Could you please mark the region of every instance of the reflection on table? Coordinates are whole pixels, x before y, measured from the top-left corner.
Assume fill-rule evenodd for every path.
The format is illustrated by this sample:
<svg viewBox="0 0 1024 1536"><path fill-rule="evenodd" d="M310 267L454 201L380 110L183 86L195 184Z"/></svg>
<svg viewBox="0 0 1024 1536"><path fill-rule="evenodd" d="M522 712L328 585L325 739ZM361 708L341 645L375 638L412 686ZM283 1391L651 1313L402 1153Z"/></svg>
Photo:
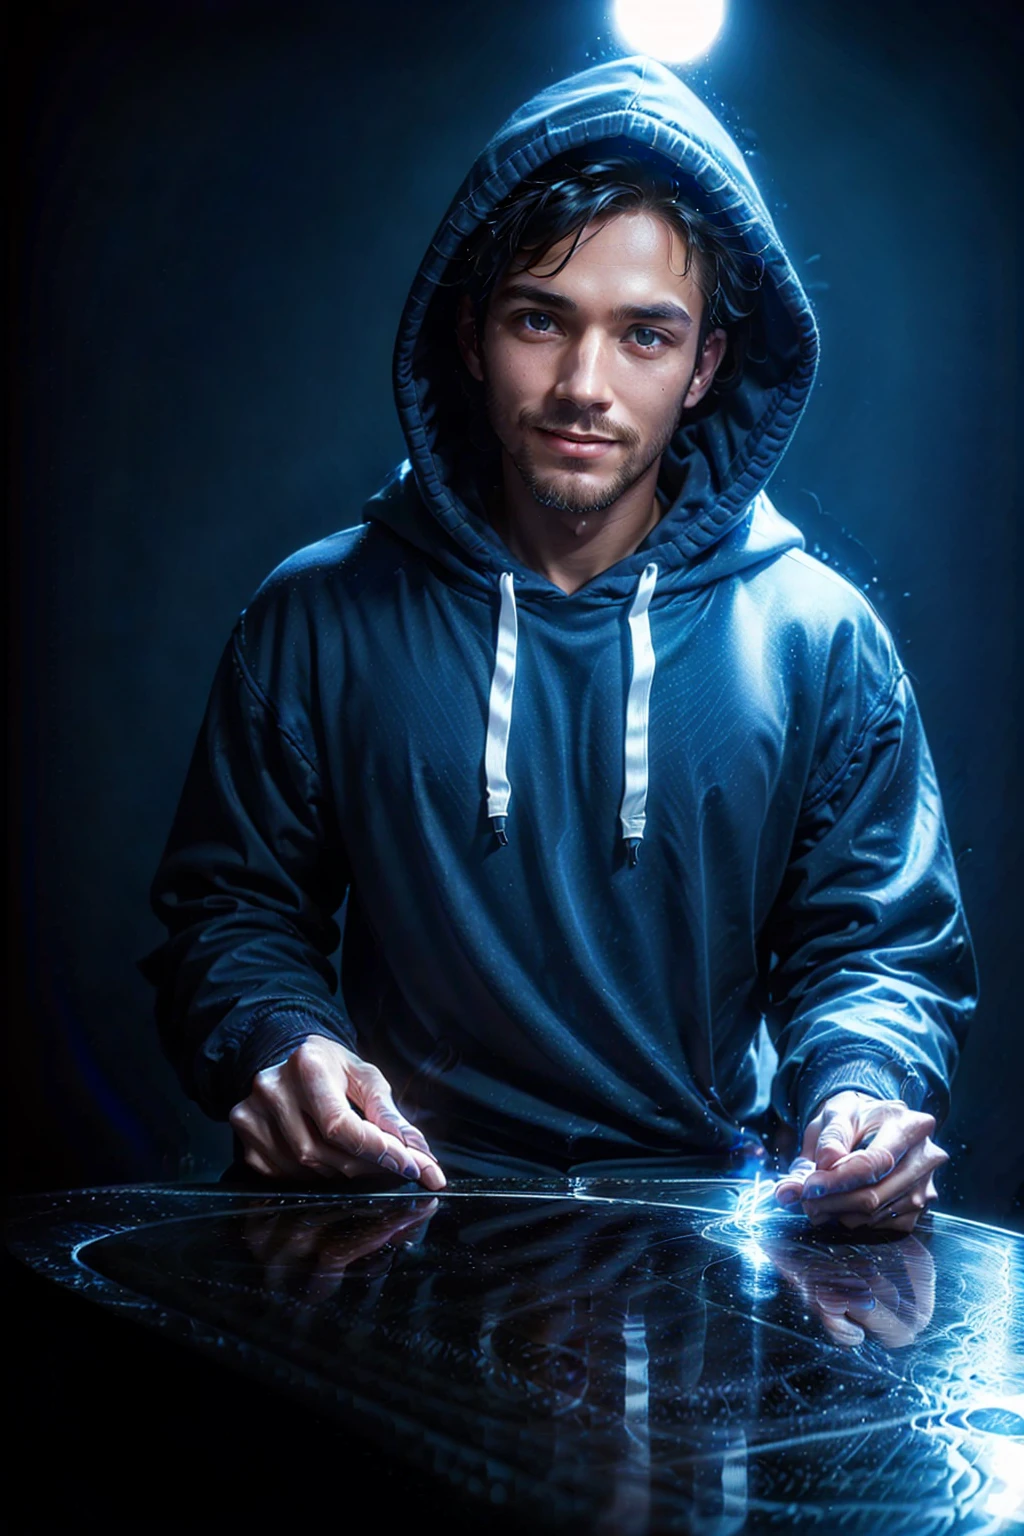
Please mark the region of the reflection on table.
<svg viewBox="0 0 1024 1536"><path fill-rule="evenodd" d="M858 1530L904 1531L999 1531L1024 1510L1024 1396L1020 1302L1024 1241L1010 1234L939 1216L917 1235L850 1243L812 1230L799 1217L737 1209L738 1183L695 1179L637 1186L573 1182L563 1189L462 1187L438 1196L293 1197L178 1191L112 1192L104 1198L123 1207L113 1233L110 1210L91 1212L108 1230L82 1245L84 1196L70 1197L22 1242L26 1258L108 1301L143 1296L155 1314L189 1318L193 1341L228 1350L257 1375L284 1371L352 1425L468 1495L518 1512L541 1528L622 1533L672 1531L726 1534L807 1524ZM73 1259L61 1260L61 1231L78 1233Z"/></svg>

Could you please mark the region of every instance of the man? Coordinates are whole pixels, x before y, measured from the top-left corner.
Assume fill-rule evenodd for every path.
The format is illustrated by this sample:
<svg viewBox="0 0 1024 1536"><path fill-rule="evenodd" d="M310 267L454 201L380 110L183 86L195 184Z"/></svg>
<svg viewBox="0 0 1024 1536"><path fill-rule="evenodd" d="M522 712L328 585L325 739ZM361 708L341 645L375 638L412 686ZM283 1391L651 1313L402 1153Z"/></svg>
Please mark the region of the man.
<svg viewBox="0 0 1024 1536"><path fill-rule="evenodd" d="M366 508L366 521L297 554L271 575L239 621L223 659L153 897L171 936L148 962L165 1046L198 1102L231 1121L250 1167L265 1175L355 1177L374 1165L437 1190L450 1170L671 1169L685 1157L757 1149L766 1025L778 1055L771 1102L800 1138L800 1155L776 1193L818 1220L909 1230L936 1194L933 1176L947 1155L932 1142L975 994L974 968L935 778L909 682L881 621L858 591L811 557L763 490L807 403L818 355L814 317L739 151L703 106L667 69L638 59L612 61L550 88L514 115L477 160L423 259L402 319L395 356L396 398L411 457ZM329 959L347 892L340 991Z"/></svg>

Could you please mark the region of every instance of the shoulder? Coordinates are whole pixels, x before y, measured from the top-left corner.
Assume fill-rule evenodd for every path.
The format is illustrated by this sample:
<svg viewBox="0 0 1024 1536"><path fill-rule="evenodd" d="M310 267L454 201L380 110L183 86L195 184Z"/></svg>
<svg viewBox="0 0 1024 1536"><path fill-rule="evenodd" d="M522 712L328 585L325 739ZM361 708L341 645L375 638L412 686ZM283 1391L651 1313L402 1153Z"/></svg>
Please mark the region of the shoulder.
<svg viewBox="0 0 1024 1536"><path fill-rule="evenodd" d="M891 648L893 642L888 628L863 590L828 564L799 548L792 548L782 553L769 569L776 597L783 599L782 617L803 627L810 633L826 637L848 628Z"/></svg>
<svg viewBox="0 0 1024 1536"><path fill-rule="evenodd" d="M370 523L364 522L340 530L297 550L273 569L258 589L258 593L331 575L357 563L366 550L367 538L372 528Z"/></svg>
<svg viewBox="0 0 1024 1536"><path fill-rule="evenodd" d="M752 574L749 588L766 613L766 639L780 651L780 658L824 687L854 687L865 703L891 693L903 672L893 635L865 593L850 580L800 548L791 548Z"/></svg>
<svg viewBox="0 0 1024 1536"><path fill-rule="evenodd" d="M378 522L364 522L337 532L294 552L270 572L239 616L237 633L244 652L298 642L302 636L312 643L322 634L336 641L340 624L360 599L367 599L382 582L389 583L407 555L394 535Z"/></svg>
<svg viewBox="0 0 1024 1536"><path fill-rule="evenodd" d="M359 580L386 558L393 564L395 540L379 523L367 521L341 530L297 550L274 568L259 586L245 611L260 610L278 604L295 600L306 603Z"/></svg>
<svg viewBox="0 0 1024 1536"><path fill-rule="evenodd" d="M296 551L271 571L238 617L231 640L236 666L249 686L282 719L312 712L322 689L338 687L343 674L347 649L346 636L353 624L374 627L371 593L384 582L393 583L395 570L404 557L398 541L386 528L368 521L342 530Z"/></svg>
<svg viewBox="0 0 1024 1536"><path fill-rule="evenodd" d="M912 690L889 629L862 589L823 562L794 547L750 574L748 585L751 600L763 616L762 643L775 660L795 720L802 721L813 749L807 790L811 799L820 798L846 779L856 761L868 757L882 739L899 733L912 700Z"/></svg>

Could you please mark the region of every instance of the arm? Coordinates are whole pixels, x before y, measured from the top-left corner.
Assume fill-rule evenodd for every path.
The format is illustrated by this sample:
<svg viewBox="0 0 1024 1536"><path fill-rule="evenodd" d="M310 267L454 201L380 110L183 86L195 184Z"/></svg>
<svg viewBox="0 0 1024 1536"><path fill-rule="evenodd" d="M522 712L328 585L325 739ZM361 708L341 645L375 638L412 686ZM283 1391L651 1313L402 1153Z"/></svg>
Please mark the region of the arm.
<svg viewBox="0 0 1024 1536"><path fill-rule="evenodd" d="M293 1174L303 1169L351 1175L374 1163L440 1187L444 1180L422 1137L398 1112L382 1074L355 1055L355 1031L339 998L331 956L339 933L331 915L340 905L349 881L347 858L317 762L308 706L293 708L286 723L246 651L241 624L223 655L169 840L153 886L153 908L169 930L168 940L142 963L143 973L157 986L157 1017L163 1044L188 1093L215 1117L228 1117L245 1147L247 1161L261 1172Z"/></svg>
<svg viewBox="0 0 1024 1536"><path fill-rule="evenodd" d="M859 721L837 729L824 769L805 801L783 887L765 934L776 961L768 977L767 1017L781 1058L773 1095L777 1110L798 1126L802 1155L779 1188L780 1198L803 1195L807 1214L853 1226L883 1218L906 1231L935 1193L932 1174L947 1157L929 1139L948 1109L949 1087L977 991L974 962L933 766L909 680L885 645L890 664L870 686L845 682L851 699L868 694ZM850 720L841 698L832 715Z"/></svg>

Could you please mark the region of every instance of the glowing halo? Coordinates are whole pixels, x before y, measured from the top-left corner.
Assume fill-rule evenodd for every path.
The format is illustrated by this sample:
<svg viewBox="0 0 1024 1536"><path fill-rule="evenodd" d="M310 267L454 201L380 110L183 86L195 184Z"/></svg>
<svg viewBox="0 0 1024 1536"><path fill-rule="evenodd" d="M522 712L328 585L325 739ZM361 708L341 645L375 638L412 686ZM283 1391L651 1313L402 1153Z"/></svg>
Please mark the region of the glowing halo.
<svg viewBox="0 0 1024 1536"><path fill-rule="evenodd" d="M725 0L615 0L614 24L624 43L633 51L649 55L668 63L686 63L706 53L719 33L724 19Z"/></svg>

